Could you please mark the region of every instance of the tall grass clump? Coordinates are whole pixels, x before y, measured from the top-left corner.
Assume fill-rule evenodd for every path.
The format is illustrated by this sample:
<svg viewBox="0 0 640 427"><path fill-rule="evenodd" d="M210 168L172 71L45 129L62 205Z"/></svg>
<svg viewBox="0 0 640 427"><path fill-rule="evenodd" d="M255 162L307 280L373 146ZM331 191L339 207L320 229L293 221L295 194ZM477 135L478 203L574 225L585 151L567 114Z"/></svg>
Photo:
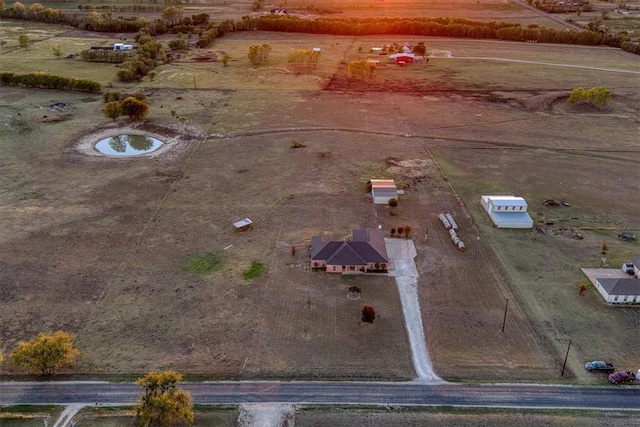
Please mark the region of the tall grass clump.
<svg viewBox="0 0 640 427"><path fill-rule="evenodd" d="M194 274L204 274L212 272L217 270L221 267L223 262L222 258L219 254L212 252L207 252L209 253L199 254L189 259L184 263L183 268L187 271Z"/></svg>
<svg viewBox="0 0 640 427"><path fill-rule="evenodd" d="M247 270L243 272L243 277L245 281L249 281L260 276L265 270L265 266L263 263L253 260L251 266Z"/></svg>

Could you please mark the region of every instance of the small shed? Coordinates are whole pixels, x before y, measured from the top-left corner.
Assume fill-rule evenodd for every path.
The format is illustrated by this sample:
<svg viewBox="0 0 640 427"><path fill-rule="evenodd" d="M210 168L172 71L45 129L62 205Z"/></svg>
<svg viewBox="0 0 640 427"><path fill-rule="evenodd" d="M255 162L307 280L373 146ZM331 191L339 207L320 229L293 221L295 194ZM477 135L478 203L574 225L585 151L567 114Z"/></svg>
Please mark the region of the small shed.
<svg viewBox="0 0 640 427"><path fill-rule="evenodd" d="M238 221L234 223L233 224L235 230L238 231L245 231L249 230L252 226L252 222L249 218L245 218L243 219Z"/></svg>
<svg viewBox="0 0 640 427"><path fill-rule="evenodd" d="M390 179L370 179L372 199L374 204L388 204L389 200L393 198L397 199L398 195L398 191L395 184L394 180Z"/></svg>

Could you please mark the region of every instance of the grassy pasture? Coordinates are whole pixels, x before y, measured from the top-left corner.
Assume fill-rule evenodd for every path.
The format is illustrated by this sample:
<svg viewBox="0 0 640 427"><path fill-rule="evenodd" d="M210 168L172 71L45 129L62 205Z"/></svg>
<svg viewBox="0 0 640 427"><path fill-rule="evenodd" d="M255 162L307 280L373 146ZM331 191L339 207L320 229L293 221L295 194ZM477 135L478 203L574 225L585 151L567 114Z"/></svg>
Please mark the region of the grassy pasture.
<svg viewBox="0 0 640 427"><path fill-rule="evenodd" d="M2 47L0 54L4 54L19 47L18 39L20 35L27 35L32 43L43 41L62 33L65 31L64 27L57 26L41 23L24 22L11 20L0 20L0 41L6 42Z"/></svg>
<svg viewBox="0 0 640 427"><path fill-rule="evenodd" d="M604 1L589 2L593 9L589 12L558 14L556 15L563 19L571 19L575 22L581 25L587 25L591 22L597 22L609 31L613 33L627 32L631 39L637 41L640 35L638 31L640 28L640 13L637 11L640 4L639 0L632 0L623 4ZM625 7L633 11L631 15L625 15L615 12L616 9Z"/></svg>
<svg viewBox="0 0 640 427"><path fill-rule="evenodd" d="M637 212L628 209L628 201L637 199L638 195L635 183L640 176L634 172L632 180L620 179L616 171L640 160L640 154L636 153L624 160L611 160L576 154L559 154L552 151L528 151L525 159L517 163L518 174L507 168L492 168L491 164L505 164L503 160L512 159L512 154L501 150L467 150L475 153L477 161L471 164L456 150L441 150L440 154L443 167L459 194L465 199L482 235L482 247L501 248L495 253L508 281L519 284L512 287L519 301L526 301L524 306L535 330L548 338L560 355L572 338L572 349L568 365L578 376L584 377L582 366L585 360L606 358L620 368L633 369L640 364L640 355L634 342L628 341L629 333L637 327L639 315L636 309L620 309L616 311L602 303L601 297L580 271L580 267L598 267L600 263L600 242L604 240L609 244L608 265L614 269L638 254L640 246L635 242L624 242L616 238L619 229L640 230ZM560 227L589 227L597 230L583 230L584 240L571 239L567 233L543 235L534 232L499 230L491 228L477 196L479 187L473 182L494 183L491 192L521 194L527 199L534 219L554 222L558 232ZM540 204L547 198L570 199L571 208L551 209ZM612 179L582 185L595 169ZM583 298L577 294L577 285L581 282L589 283L589 293ZM615 194L615 200L610 200L606 194ZM603 211L596 206L608 206Z"/></svg>
<svg viewBox="0 0 640 427"><path fill-rule="evenodd" d="M67 55L78 53L95 45L107 46L117 41L116 39L108 40L84 39L70 37L51 37L33 44L27 49L16 49L4 52L0 57L7 64L11 64L10 68L13 73L22 74L40 72L69 77L74 77L98 81L104 84L117 80L116 76L117 68L116 64L94 63L86 62L79 59L65 59ZM59 43L63 52L63 56L59 58L53 55L53 47Z"/></svg>
<svg viewBox="0 0 640 427"><path fill-rule="evenodd" d="M283 4L279 5L290 11L308 13L313 16L320 11L327 11L329 17L414 17L457 17L490 21L516 22L526 26L534 23L552 28L562 28L561 25L536 13L516 4L499 0L491 0L480 2L472 0L464 0L453 3L444 1L428 1L424 2L412 1L382 1L356 0L349 2L338 2L330 0L321 1L299 0L288 0Z"/></svg>
<svg viewBox="0 0 640 427"><path fill-rule="evenodd" d="M320 90L340 69L340 60L364 56L357 49L382 38L339 38L257 33L231 34L217 41L212 50L230 52L231 64L179 62L159 68L156 80L129 87L150 89L151 123L178 126L170 111L208 134L165 156L118 161L81 155L72 148L79 137L106 123L99 96L3 88L0 115L3 174L0 181L0 239L2 302L0 338L7 347L42 330L63 328L77 333L83 356L77 370L90 375L142 372L167 367L217 378L411 378L413 374L398 297L391 279L363 277L351 281L305 271L305 246L312 235L324 233L343 238L353 228L382 224L385 230L410 222L417 245L424 324L437 371L446 378L499 381L528 380L554 381L567 338L575 340L568 368L579 382L602 383L602 378L581 371L585 359L609 356L620 366L640 364L633 342L616 343L615 339L635 333L636 311L606 308L592 288L583 298L577 295L578 266L592 266L602 236L610 243L612 264L633 255L638 246L614 241L614 230L586 231L584 241L491 228L477 205L482 192L524 194L534 210L545 197L566 197L572 201L570 224L591 227L637 229L637 175L616 173L637 164L635 75L577 68L566 74L551 66L435 59L425 66L387 67L379 72L385 78L419 88L434 75L450 91L366 92ZM429 48L488 57L518 58L516 51L551 63L634 70L635 58L614 50L439 39L426 42ZM404 177L411 171L426 176L419 185L405 179L409 187L393 218L384 206L373 208L364 195L364 184L370 177ZM580 86L603 85L615 90L611 109L606 112L571 110L554 101L556 94L583 82ZM464 254L453 249L436 216L442 211L454 211L466 242L473 242L476 228L483 234L479 260L474 261L472 244ZM312 76L297 76L284 70L290 50L322 46L321 64ZM182 268L190 258L227 247L222 270L195 276ZM254 69L244 57L250 45L265 42L274 47L268 64ZM66 121L40 122L53 102L69 102ZM361 305L372 304L381 317L372 325L359 325ZM267 271L249 283L241 277L255 259L265 264ZM256 227L248 233L234 233L230 224L248 215ZM392 156L419 166L392 169L385 161ZM500 333L505 297L511 299L507 328ZM363 300L348 300L349 286L361 287ZM539 266L547 253L555 255L546 268ZM96 76L107 84L111 77L97 69ZM485 99L468 92L470 88L493 96ZM307 147L291 150L292 137ZM181 79L168 77L173 72L192 73ZM596 330L584 326L594 322L604 325Z"/></svg>

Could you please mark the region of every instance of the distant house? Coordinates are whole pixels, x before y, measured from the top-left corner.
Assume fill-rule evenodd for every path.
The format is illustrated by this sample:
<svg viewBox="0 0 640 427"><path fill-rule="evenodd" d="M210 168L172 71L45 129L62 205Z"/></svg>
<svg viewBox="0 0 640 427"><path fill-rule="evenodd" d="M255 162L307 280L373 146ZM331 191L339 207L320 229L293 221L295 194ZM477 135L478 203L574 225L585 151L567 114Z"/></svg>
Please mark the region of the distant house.
<svg viewBox="0 0 640 427"><path fill-rule="evenodd" d="M531 228L534 222L527 212L528 205L525 199L521 197L498 195L483 195L481 198L481 204L487 212L495 225L499 228Z"/></svg>
<svg viewBox="0 0 640 427"><path fill-rule="evenodd" d="M358 229L352 231L352 239L348 241L334 241L326 236L313 236L311 246L310 265L313 270L323 270L329 273L348 274L360 274L368 272L386 272L388 268L388 260L383 231L375 229Z"/></svg>
<svg viewBox="0 0 640 427"><path fill-rule="evenodd" d="M368 182L371 184L371 192L374 205L375 204L388 204L389 200L398 197L398 191L396 186L394 180L390 179L372 179Z"/></svg>
<svg viewBox="0 0 640 427"><path fill-rule="evenodd" d="M624 304L628 305L633 304L640 304L640 279L635 277L633 278L608 278L596 279L596 288L602 295L607 303L614 305Z"/></svg>

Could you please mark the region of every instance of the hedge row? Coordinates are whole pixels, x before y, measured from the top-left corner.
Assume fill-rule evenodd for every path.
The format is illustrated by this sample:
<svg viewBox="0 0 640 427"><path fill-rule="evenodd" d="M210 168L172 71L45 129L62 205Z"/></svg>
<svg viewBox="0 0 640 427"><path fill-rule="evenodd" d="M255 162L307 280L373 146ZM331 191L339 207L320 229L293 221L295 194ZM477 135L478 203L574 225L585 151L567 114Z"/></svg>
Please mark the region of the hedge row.
<svg viewBox="0 0 640 427"><path fill-rule="evenodd" d="M44 73L33 73L20 75L8 72L0 73L0 85L11 86L21 86L33 88L63 90L99 93L103 90L100 83L85 79L63 77Z"/></svg>

